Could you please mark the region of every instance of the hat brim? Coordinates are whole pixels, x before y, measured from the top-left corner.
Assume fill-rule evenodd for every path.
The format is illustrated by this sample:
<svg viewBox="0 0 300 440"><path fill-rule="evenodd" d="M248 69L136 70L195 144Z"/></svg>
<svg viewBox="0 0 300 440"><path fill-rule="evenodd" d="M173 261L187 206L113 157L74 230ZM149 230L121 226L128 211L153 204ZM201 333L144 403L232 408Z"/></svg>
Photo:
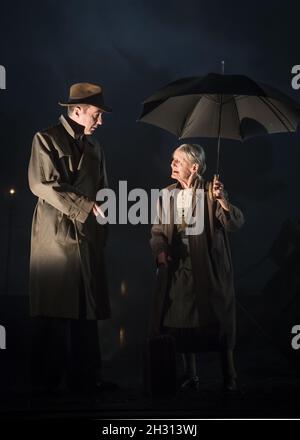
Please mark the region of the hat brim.
<svg viewBox="0 0 300 440"><path fill-rule="evenodd" d="M89 105L93 105L98 108L105 112L110 113L112 112L112 109L109 107L105 105L99 105L96 103L90 104L92 103L84 102L77 102L71 101L73 102L62 103L64 102L58 102L59 105L63 107L75 106L79 106L83 104Z"/></svg>

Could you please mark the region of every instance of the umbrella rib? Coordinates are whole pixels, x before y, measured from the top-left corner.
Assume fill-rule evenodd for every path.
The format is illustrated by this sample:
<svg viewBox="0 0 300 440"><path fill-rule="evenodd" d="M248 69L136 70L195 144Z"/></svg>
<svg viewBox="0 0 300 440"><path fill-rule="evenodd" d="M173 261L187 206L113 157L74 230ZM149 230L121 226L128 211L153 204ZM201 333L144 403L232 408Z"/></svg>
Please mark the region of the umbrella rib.
<svg viewBox="0 0 300 440"><path fill-rule="evenodd" d="M258 96L259 99L271 110L280 121L282 124L287 130L288 131L296 130L296 129L292 123L281 111L275 104L270 102L266 99L263 98L265 97ZM288 127L287 123L284 121L284 117L285 118L292 128Z"/></svg>
<svg viewBox="0 0 300 440"><path fill-rule="evenodd" d="M223 105L227 104L228 103L232 100L235 100L235 95L226 95L224 96L229 96L231 97L226 100L223 100Z"/></svg>
<svg viewBox="0 0 300 440"><path fill-rule="evenodd" d="M203 94L203 97L207 98L207 99L212 101L218 104L219 102L218 100L213 98L213 96L216 94Z"/></svg>
<svg viewBox="0 0 300 440"><path fill-rule="evenodd" d="M204 94L201 96L207 98L207 99L212 101L217 104L220 104L220 101L217 99L215 99L212 97L216 95L214 94ZM229 102L233 99L235 99L234 95L227 95L231 97L230 98L224 101L223 99L223 104L227 104Z"/></svg>
<svg viewBox="0 0 300 440"><path fill-rule="evenodd" d="M237 115L238 119L239 123L240 121L240 117L236 101L236 99L233 99L235 108L236 110ZM241 135L240 124L239 125L239 131L240 139L243 139Z"/></svg>
<svg viewBox="0 0 300 440"><path fill-rule="evenodd" d="M205 95L202 95L200 99L195 103L186 115L184 119L184 120L181 125L180 131L181 135L182 133L186 127L190 117L193 113L195 109L199 103L200 101ZM180 137L179 137L180 139L182 138Z"/></svg>
<svg viewBox="0 0 300 440"><path fill-rule="evenodd" d="M245 99L250 97L248 96L250 95L245 95L237 94L239 95L234 95L236 101L239 100Z"/></svg>

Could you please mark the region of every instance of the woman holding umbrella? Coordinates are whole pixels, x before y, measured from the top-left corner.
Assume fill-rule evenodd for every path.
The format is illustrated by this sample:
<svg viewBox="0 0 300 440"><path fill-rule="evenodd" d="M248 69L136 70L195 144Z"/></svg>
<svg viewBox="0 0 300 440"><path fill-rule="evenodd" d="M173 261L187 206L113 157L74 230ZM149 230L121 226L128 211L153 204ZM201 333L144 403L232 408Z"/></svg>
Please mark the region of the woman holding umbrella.
<svg viewBox="0 0 300 440"><path fill-rule="evenodd" d="M199 382L196 365L196 354L201 351L219 351L224 379L224 390L229 391L237 390L237 374L234 366L233 353L235 342L235 306L232 261L227 233L241 227L244 222L243 213L229 202L222 183L216 177L212 184L204 181L203 176L206 167L204 151L201 146L193 144L184 144L175 149L171 163L172 177L177 183L168 187L169 192L175 190L175 215L169 215L169 222L163 222L161 217L152 227L152 237L150 243L158 265L168 268L168 285L163 299L155 302L158 306L153 317L153 325L162 334L171 334L175 339L177 352L182 354L184 369L184 379L181 386L198 388ZM201 188L204 192L204 201L201 214L204 219L204 228L201 234L186 235L186 214L193 206L196 190ZM171 203L163 209L172 210ZM179 217L181 222L173 221Z"/></svg>

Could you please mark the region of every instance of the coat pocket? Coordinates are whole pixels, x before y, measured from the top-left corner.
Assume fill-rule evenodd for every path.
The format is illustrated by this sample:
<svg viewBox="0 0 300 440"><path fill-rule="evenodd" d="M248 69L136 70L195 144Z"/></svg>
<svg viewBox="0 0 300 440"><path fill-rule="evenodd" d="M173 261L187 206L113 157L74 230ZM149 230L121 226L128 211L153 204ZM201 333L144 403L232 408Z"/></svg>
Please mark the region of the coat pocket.
<svg viewBox="0 0 300 440"><path fill-rule="evenodd" d="M64 244L68 243L69 239L70 225L70 221L64 214L60 212L57 216L56 226L55 235L55 240L60 243Z"/></svg>
<svg viewBox="0 0 300 440"><path fill-rule="evenodd" d="M222 279L231 272L231 266L225 241L223 231L220 229L216 229L215 232L212 245L212 251L211 251L215 268L218 276Z"/></svg>

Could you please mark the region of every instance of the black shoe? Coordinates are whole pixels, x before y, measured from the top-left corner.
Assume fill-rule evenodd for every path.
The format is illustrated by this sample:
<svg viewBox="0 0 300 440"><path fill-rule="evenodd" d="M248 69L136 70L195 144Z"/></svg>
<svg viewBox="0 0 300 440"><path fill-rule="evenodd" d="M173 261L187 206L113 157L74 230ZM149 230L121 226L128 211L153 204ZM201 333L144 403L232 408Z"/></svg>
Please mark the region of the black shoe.
<svg viewBox="0 0 300 440"><path fill-rule="evenodd" d="M34 387L31 391L31 396L34 397L46 398L51 397L63 397L68 395L69 391L66 387L58 386L42 386L38 387Z"/></svg>
<svg viewBox="0 0 300 440"><path fill-rule="evenodd" d="M93 389L97 392L103 393L107 392L108 393L118 391L121 389L120 386L113 382L107 381L99 381L94 385Z"/></svg>
<svg viewBox="0 0 300 440"><path fill-rule="evenodd" d="M180 390L182 391L189 390L194 390L198 391L199 389L199 380L198 376L191 376L193 377L188 377L183 380L180 386Z"/></svg>
<svg viewBox="0 0 300 440"><path fill-rule="evenodd" d="M109 395L116 392L120 391L121 388L116 384L112 382L106 381L99 381L95 383L84 383L79 385L73 386L73 391L76 391L81 394L88 395L100 396Z"/></svg>
<svg viewBox="0 0 300 440"><path fill-rule="evenodd" d="M239 388L237 381L237 379L233 377L227 377L229 378L225 378L223 384L223 391L226 392L231 393L235 393L240 391Z"/></svg>

